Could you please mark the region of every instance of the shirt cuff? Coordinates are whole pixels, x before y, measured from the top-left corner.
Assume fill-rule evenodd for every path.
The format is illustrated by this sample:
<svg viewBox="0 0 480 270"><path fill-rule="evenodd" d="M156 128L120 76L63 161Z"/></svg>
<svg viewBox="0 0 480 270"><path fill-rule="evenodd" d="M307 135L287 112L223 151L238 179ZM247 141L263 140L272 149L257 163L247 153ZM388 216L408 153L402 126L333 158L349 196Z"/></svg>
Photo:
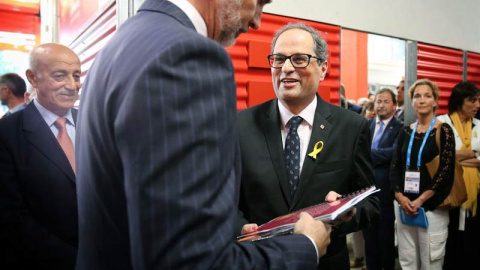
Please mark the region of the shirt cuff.
<svg viewBox="0 0 480 270"><path fill-rule="evenodd" d="M318 249L313 239L314 238L309 237L311 236L305 235L312 243L315 249L317 258L317 266L319 262L319 254Z"/></svg>

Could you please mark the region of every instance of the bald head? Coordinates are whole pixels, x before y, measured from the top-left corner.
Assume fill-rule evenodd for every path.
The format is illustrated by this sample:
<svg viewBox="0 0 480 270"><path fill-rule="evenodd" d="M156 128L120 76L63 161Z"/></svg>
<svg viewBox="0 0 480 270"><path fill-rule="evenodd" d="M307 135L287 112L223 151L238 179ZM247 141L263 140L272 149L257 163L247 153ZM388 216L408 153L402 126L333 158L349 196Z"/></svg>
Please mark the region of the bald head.
<svg viewBox="0 0 480 270"><path fill-rule="evenodd" d="M78 98L78 92L80 88L81 65L78 56L69 48L63 45L54 43L47 43L38 46L30 53L30 68L26 73L28 79L33 88L37 90L37 101L44 107L57 115L62 116L70 110Z"/></svg>
<svg viewBox="0 0 480 270"><path fill-rule="evenodd" d="M78 56L69 48L63 45L55 43L45 43L47 44L42 44L34 48L30 54L30 69L37 70L40 64L46 64L59 60L64 59L68 59L68 61L76 61L80 63Z"/></svg>

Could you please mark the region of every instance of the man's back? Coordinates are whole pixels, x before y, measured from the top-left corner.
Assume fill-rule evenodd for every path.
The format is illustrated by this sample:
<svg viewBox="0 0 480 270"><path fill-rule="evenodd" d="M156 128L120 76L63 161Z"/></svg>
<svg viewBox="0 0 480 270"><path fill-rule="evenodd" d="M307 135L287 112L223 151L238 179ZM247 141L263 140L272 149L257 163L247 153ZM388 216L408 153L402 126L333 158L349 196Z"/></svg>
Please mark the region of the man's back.
<svg viewBox="0 0 480 270"><path fill-rule="evenodd" d="M78 164L82 169L78 176L81 182L79 189L81 236L79 260L79 268L91 269L101 266L87 263L96 259L115 269L151 268L156 263L182 268L187 265L174 264L170 255L187 258L192 249L204 250L204 254L185 263L193 263L197 260L213 261L202 257L211 256L205 246L199 246L189 239L200 232L183 230L188 225L205 224L211 231L205 234L205 245L212 234L224 233L228 229L213 222L201 219L197 212L206 207L204 197L196 195L200 188L205 196L215 190L234 189L234 175L230 176L230 183L214 183L209 187L200 183L187 183L188 179L229 178L236 153L227 153L221 157L215 149L199 148L194 145L195 139L216 140L206 136L218 136L218 133L195 134L195 127L190 125L189 117L198 114L198 121L208 126L205 116L209 116L216 130L221 123L216 122L208 107L201 103L195 108L182 106L182 102L191 98L187 81L200 83L202 64L209 65L208 55L216 60L215 69L220 68L222 56L224 72L216 74L220 85L232 79L231 69L222 48L211 41L201 38L190 28L183 26L175 19L167 15L148 11L140 11L136 18L126 22L96 60L85 83L78 135L78 140L88 151L78 150ZM214 175L195 176L195 174L207 174L206 167L212 164L198 162L199 156L210 154L230 165ZM233 203L233 199L221 196L209 202L220 209ZM189 58L189 53L206 53L203 63L193 63ZM225 125L224 132L225 144L234 143L231 131ZM226 123L233 121L234 112L226 110L223 115L229 118ZM217 93L228 98L229 102L234 102L234 93ZM195 195L183 194L181 185L190 185L186 193L195 191ZM99 140L85 135L98 133L103 134ZM131 227L138 228L139 235L130 235ZM189 140L192 145L191 151L182 148ZM181 200L184 207L175 206L177 200ZM96 223L95 227L87 228L89 222ZM137 265L141 262L147 262L153 265ZM103 197L105 188L111 192ZM185 78L184 83L176 80L181 77ZM156 153L150 149L162 149ZM212 210L213 216L226 212L216 213ZM179 166L190 163L191 167ZM147 254L144 249L155 252ZM218 101L212 99L212 106ZM139 144L129 144L135 140ZM169 74L173 81L168 81Z"/></svg>
<svg viewBox="0 0 480 270"><path fill-rule="evenodd" d="M313 246L305 236L297 235L263 246L245 244L242 249L234 241L233 225L237 200L238 156L234 126L236 111L236 94L231 61L225 50L216 43L197 34L186 16L167 1L159 2L150 1L143 5L138 14L123 25L95 61L84 84L76 143L83 145L77 152L78 168L78 190L80 233L79 254L76 269L224 269L228 267L242 269L278 267L291 269L315 264L315 254ZM299 246L294 252L284 252L288 245ZM251 252L251 257L242 254ZM267 261L260 256L269 256ZM252 252L261 248L263 252Z"/></svg>

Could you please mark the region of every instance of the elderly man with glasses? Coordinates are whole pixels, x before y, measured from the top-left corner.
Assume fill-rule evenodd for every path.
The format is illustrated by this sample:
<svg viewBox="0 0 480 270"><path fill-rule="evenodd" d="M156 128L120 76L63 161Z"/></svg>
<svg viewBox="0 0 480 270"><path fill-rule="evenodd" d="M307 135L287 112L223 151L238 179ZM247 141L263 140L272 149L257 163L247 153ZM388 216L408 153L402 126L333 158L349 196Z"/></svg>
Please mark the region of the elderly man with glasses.
<svg viewBox="0 0 480 270"><path fill-rule="evenodd" d="M286 25L278 31L274 37L268 61L271 67L272 81L277 98L239 112L237 121L242 157L242 175L240 197L238 231L244 233L255 231L257 226L277 217L327 200L332 201L339 196L375 185L370 149L370 133L367 121L358 114L326 102L317 94L320 82L324 80L327 72L327 44L312 27L300 23ZM377 198L372 197L340 219L331 236L331 243L327 249L327 254L320 259L319 269L350 269L345 234L365 228L379 217L379 204Z"/></svg>

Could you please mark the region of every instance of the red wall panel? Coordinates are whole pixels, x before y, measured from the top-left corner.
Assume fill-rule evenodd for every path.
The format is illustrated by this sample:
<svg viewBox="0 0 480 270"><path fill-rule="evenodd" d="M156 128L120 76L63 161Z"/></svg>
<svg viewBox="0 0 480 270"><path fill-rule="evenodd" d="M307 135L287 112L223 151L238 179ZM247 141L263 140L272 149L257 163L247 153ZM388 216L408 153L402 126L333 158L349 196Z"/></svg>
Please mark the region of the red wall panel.
<svg viewBox="0 0 480 270"><path fill-rule="evenodd" d="M422 79L426 78L437 84L440 90L438 105L437 115L448 113L448 99L452 89L455 85L463 80L463 51L455 49L441 47L433 45L418 43L417 60L417 78Z"/></svg>
<svg viewBox="0 0 480 270"><path fill-rule="evenodd" d="M237 43L232 47L227 49L232 59L235 70L235 78L237 85L237 109L243 109L258 104L276 97L273 89L270 69L266 57L270 52L270 45L275 32L289 22L303 22L310 25L320 31L321 35L328 42L328 60L329 66L326 78L320 85L318 92L323 99L338 105L339 100L339 96L338 92L340 84L339 80L340 76L340 27L323 24L315 22L263 13L260 29L244 34L237 39Z"/></svg>
<svg viewBox="0 0 480 270"><path fill-rule="evenodd" d="M0 31L9 33L30 34L35 36L34 44L26 45L30 43L23 40L20 40L8 42L8 41L4 43L0 42L0 50L14 50L26 52L30 51L32 46L40 43L40 19L39 14L23 13L24 12L14 11L0 10Z"/></svg>
<svg viewBox="0 0 480 270"><path fill-rule="evenodd" d="M474 82L480 89L480 53L476 53L468 52L467 55L467 81L469 81Z"/></svg>
<svg viewBox="0 0 480 270"><path fill-rule="evenodd" d="M34 14L38 15L40 12L40 5L39 0L31 0L27 1L23 0L0 0L0 10L13 12L20 13L25 13Z"/></svg>

